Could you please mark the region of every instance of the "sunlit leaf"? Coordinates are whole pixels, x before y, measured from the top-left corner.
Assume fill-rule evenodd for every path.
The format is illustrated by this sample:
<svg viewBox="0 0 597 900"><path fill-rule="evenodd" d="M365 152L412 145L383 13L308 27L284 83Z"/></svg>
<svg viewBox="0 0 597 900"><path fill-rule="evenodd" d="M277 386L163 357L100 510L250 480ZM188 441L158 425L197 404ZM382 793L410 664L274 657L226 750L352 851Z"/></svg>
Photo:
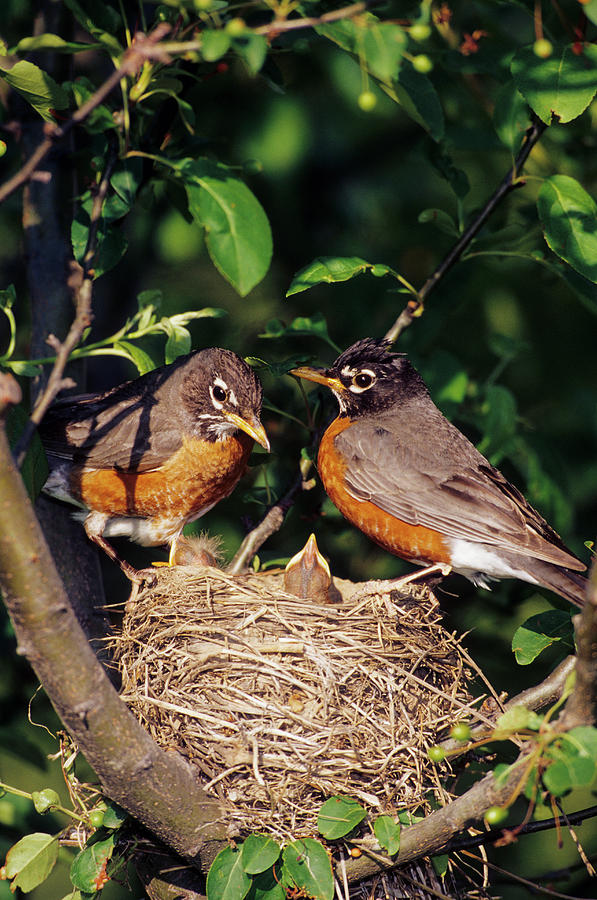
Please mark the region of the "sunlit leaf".
<svg viewBox="0 0 597 900"><path fill-rule="evenodd" d="M144 374L156 368L157 363L153 360L151 356L139 347L131 342L123 340L114 343L114 348L124 351L128 357L135 365L140 375Z"/></svg>
<svg viewBox="0 0 597 900"><path fill-rule="evenodd" d="M216 61L226 54L230 46L230 37L223 29L205 29L201 35L201 52L204 59L209 62Z"/></svg>
<svg viewBox="0 0 597 900"><path fill-rule="evenodd" d="M268 835L255 833L247 836L242 848L242 864L244 869L248 874L255 875L265 872L268 869L275 863L279 856L281 851L280 845Z"/></svg>
<svg viewBox="0 0 597 900"><path fill-rule="evenodd" d="M247 894L251 886L251 880L243 868L241 847L227 847L217 855L209 870L207 878L207 900L242 900Z"/></svg>
<svg viewBox="0 0 597 900"><path fill-rule="evenodd" d="M22 838L7 852L5 870L6 878L12 881L11 888L14 892L18 887L26 894L45 881L54 867L58 856L59 846L57 838L51 835L43 833L32 833Z"/></svg>
<svg viewBox="0 0 597 900"><path fill-rule="evenodd" d="M334 796L323 803L318 814L317 825L319 831L327 840L334 840L346 835L354 829L366 816L366 811L355 799L348 797Z"/></svg>
<svg viewBox="0 0 597 900"><path fill-rule="evenodd" d="M546 240L551 250L563 259L585 278L592 282L597 283L597 203L574 178L566 175L554 175L545 179L539 192L537 205Z"/></svg>
<svg viewBox="0 0 597 900"><path fill-rule="evenodd" d="M273 250L270 226L266 215L256 198L245 184L231 174L228 168L206 159L193 160L185 159L177 167L184 181L189 201L189 210L198 223L205 228L207 247L212 260L220 272L235 288L241 296L245 296L265 275L269 267Z"/></svg>
<svg viewBox="0 0 597 900"><path fill-rule="evenodd" d="M393 84L393 90L398 101L410 117L424 128L435 141L440 141L444 135L445 126L443 110L437 93L430 79L425 74L418 72L410 65L405 65L400 67L397 78Z"/></svg>
<svg viewBox="0 0 597 900"><path fill-rule="evenodd" d="M595 74L597 63L597 46L585 43L582 54L577 54L572 45L554 48L552 55L547 58L536 56L532 44L517 51L512 61L511 70L518 89L541 120L549 125L555 115L561 123L569 122L579 116L587 107L597 91L597 80Z"/></svg>
<svg viewBox="0 0 597 900"><path fill-rule="evenodd" d="M246 63L251 74L255 75L260 71L264 64L267 55L268 45L266 39L263 35L255 34L250 31L232 39L232 44L233 48Z"/></svg>
<svg viewBox="0 0 597 900"><path fill-rule="evenodd" d="M68 96L64 89L56 83L52 77L39 67L28 61L21 60L9 69L0 64L0 76L32 106L46 122L55 122L52 110L65 108L68 104Z"/></svg>
<svg viewBox="0 0 597 900"><path fill-rule="evenodd" d="M370 72L384 82L389 82L397 76L402 59L402 55L407 43L405 32L398 25L391 23L371 23L368 27L362 28L362 35L359 42L359 49Z"/></svg>
<svg viewBox="0 0 597 900"><path fill-rule="evenodd" d="M303 291L321 283L333 283L346 281L364 272L372 265L359 257L318 257L298 272L295 276L286 294L287 297Z"/></svg>
<svg viewBox="0 0 597 900"><path fill-rule="evenodd" d="M73 53L98 49L103 45L96 43L87 43L72 41L67 41L58 35L51 33L44 33L35 36L22 38L15 47L11 48L11 54L27 53L32 51L45 50L50 50L60 53Z"/></svg>
<svg viewBox="0 0 597 900"><path fill-rule="evenodd" d="M514 153L519 149L523 137L530 123L528 104L522 95L510 81L499 89L496 96L493 114L493 124L500 141L504 144Z"/></svg>
<svg viewBox="0 0 597 900"><path fill-rule="evenodd" d="M374 822L374 833L381 847L391 856L395 855L399 851L400 845L401 826L392 817L385 815L377 817Z"/></svg>
<svg viewBox="0 0 597 900"><path fill-rule="evenodd" d="M311 838L295 841L288 845L283 852L284 868L296 886L304 891L316 900L332 900L334 893L334 882L331 863L324 847L317 841Z"/></svg>
<svg viewBox="0 0 597 900"><path fill-rule="evenodd" d="M546 611L531 617L517 629L513 637L512 646L517 662L521 665L528 665L545 649L558 641L563 641L573 651L574 646L573 631L570 614L564 611L554 609Z"/></svg>

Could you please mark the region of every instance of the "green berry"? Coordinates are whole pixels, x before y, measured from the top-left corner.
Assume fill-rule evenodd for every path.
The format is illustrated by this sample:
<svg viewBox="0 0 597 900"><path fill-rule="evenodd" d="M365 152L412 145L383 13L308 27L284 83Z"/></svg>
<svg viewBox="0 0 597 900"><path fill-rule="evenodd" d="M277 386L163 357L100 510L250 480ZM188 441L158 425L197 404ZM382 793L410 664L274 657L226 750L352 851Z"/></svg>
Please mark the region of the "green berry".
<svg viewBox="0 0 597 900"><path fill-rule="evenodd" d="M212 0L194 0L194 7L199 11L205 11L209 10L212 6Z"/></svg>
<svg viewBox="0 0 597 900"><path fill-rule="evenodd" d="M453 726L450 731L450 736L455 740L463 742L470 740L471 735L471 731L469 725L463 722L461 722Z"/></svg>
<svg viewBox="0 0 597 900"><path fill-rule="evenodd" d="M429 25L422 23L418 23L411 26L409 33L412 39L418 42L421 42L426 40L430 37L431 33L431 29Z"/></svg>
<svg viewBox="0 0 597 900"><path fill-rule="evenodd" d="M445 759L445 752L443 748L439 746L433 746L429 747L427 753L430 760L435 763L439 763Z"/></svg>
<svg viewBox="0 0 597 900"><path fill-rule="evenodd" d="M0 140L0 158L5 155L5 154L7 150L7 145L4 141Z"/></svg>
<svg viewBox="0 0 597 900"><path fill-rule="evenodd" d="M358 98L358 104L361 110L366 112L370 111L374 109L377 103L377 98L375 94L369 90L361 92Z"/></svg>
<svg viewBox="0 0 597 900"><path fill-rule="evenodd" d="M433 64L430 58L425 54L419 54L412 59L412 64L416 71L425 74L429 72L433 69Z"/></svg>
<svg viewBox="0 0 597 900"><path fill-rule="evenodd" d="M105 811L101 809L94 809L89 815L89 821L91 825L95 828L100 828L103 824Z"/></svg>
<svg viewBox="0 0 597 900"><path fill-rule="evenodd" d="M497 806L491 806L485 813L484 818L487 824L491 826L497 826L503 823L506 819L508 815L508 811L505 807Z"/></svg>
<svg viewBox="0 0 597 900"><path fill-rule="evenodd" d="M533 45L533 51L536 56L543 59L549 58L553 52L553 45L548 39L543 38L536 41Z"/></svg>
<svg viewBox="0 0 597 900"><path fill-rule="evenodd" d="M227 22L225 27L225 31L232 37L239 36L246 31L246 25L245 20L239 17L235 17Z"/></svg>

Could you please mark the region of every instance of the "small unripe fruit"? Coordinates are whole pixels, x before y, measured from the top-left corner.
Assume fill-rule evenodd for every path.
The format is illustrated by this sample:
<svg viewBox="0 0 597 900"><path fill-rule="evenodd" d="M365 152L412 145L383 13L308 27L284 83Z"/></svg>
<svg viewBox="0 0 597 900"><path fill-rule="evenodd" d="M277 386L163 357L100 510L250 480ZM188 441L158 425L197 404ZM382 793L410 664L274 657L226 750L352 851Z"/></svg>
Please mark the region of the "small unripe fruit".
<svg viewBox="0 0 597 900"><path fill-rule="evenodd" d="M445 752L443 748L439 746L433 746L428 749L427 753L430 760L435 763L439 763L445 759Z"/></svg>
<svg viewBox="0 0 597 900"><path fill-rule="evenodd" d="M0 158L5 155L5 154L7 150L7 145L4 141L0 140Z"/></svg>
<svg viewBox="0 0 597 900"><path fill-rule="evenodd" d="M358 98L358 104L361 110L362 110L367 112L373 110L377 103L377 99L374 93L369 90L361 92Z"/></svg>
<svg viewBox="0 0 597 900"><path fill-rule="evenodd" d="M91 825L95 828L99 828L103 825L104 819L104 810L100 809L94 809L89 815L89 821Z"/></svg>
<svg viewBox="0 0 597 900"><path fill-rule="evenodd" d="M194 0L194 7L199 11L205 11L209 10L212 6L212 0Z"/></svg>
<svg viewBox="0 0 597 900"><path fill-rule="evenodd" d="M246 25L245 20L239 17L235 17L227 22L225 27L225 31L231 36L238 36L242 34L246 31Z"/></svg>
<svg viewBox="0 0 597 900"><path fill-rule="evenodd" d="M411 26L409 33L412 39L418 42L424 41L430 37L431 33L431 29L429 25L423 23L419 23Z"/></svg>
<svg viewBox="0 0 597 900"><path fill-rule="evenodd" d="M487 824L491 826L497 826L503 823L506 819L509 811L505 808L500 806L491 806L485 813L484 818Z"/></svg>
<svg viewBox="0 0 597 900"><path fill-rule="evenodd" d="M543 38L537 40L533 45L533 51L536 56L543 59L549 58L553 52L553 45L548 39Z"/></svg>
<svg viewBox="0 0 597 900"><path fill-rule="evenodd" d="M430 58L425 54L419 54L412 59L412 64L416 71L425 74L429 72L433 69L433 64Z"/></svg>
<svg viewBox="0 0 597 900"><path fill-rule="evenodd" d="M469 725L465 723L458 723L451 728L450 735L453 739L459 741L464 742L469 740L471 736L471 731Z"/></svg>

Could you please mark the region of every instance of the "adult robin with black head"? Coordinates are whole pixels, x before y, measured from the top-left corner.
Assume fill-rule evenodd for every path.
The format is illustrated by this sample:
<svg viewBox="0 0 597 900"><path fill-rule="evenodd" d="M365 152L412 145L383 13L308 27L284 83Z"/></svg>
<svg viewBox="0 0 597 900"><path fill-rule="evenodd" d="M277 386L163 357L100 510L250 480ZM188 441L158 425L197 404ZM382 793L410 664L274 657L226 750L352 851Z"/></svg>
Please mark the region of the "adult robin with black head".
<svg viewBox="0 0 597 900"><path fill-rule="evenodd" d="M269 451L269 443L260 416L263 388L252 370L237 354L225 349L211 348L192 353L103 393L64 398L50 409L39 428L51 471L44 489L49 495L82 506L86 534L123 568L128 577L134 577L134 569L119 558L106 538L123 535L144 546L170 545L170 563L176 558L176 542L184 525L197 519L230 494L244 473L254 440Z"/></svg>
<svg viewBox="0 0 597 900"><path fill-rule="evenodd" d="M330 387L339 403L340 413L325 432L318 453L318 468L325 490L344 516L384 549L413 563L456 571L471 580L475 585L487 588L493 579L514 578L542 586L581 606L583 602L588 579L579 574L587 568L563 543L558 535L520 493L435 406L420 375L403 354L391 352L389 341L362 339L343 352L327 370L299 367L290 374Z"/></svg>

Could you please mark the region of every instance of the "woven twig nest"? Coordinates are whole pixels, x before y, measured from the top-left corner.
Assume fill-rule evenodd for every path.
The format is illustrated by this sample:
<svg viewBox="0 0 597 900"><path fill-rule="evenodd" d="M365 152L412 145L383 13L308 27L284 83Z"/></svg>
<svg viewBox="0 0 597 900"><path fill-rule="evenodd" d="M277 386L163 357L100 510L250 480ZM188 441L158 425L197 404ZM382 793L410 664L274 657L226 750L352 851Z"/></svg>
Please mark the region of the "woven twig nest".
<svg viewBox="0 0 597 900"><path fill-rule="evenodd" d="M471 710L467 682L470 662L456 638L443 628L437 602L428 588L374 589L337 581L343 600L334 604L317 605L284 592L280 576L231 576L215 568L180 567L158 572L154 585L143 588L127 607L115 650L122 680L122 697L161 747L179 750L197 769L201 785L219 800L231 824L231 835L262 830L284 840L316 833L317 813L324 799L339 794L356 798L374 815L416 808L428 809L428 789L439 788L426 752L446 726Z"/></svg>

